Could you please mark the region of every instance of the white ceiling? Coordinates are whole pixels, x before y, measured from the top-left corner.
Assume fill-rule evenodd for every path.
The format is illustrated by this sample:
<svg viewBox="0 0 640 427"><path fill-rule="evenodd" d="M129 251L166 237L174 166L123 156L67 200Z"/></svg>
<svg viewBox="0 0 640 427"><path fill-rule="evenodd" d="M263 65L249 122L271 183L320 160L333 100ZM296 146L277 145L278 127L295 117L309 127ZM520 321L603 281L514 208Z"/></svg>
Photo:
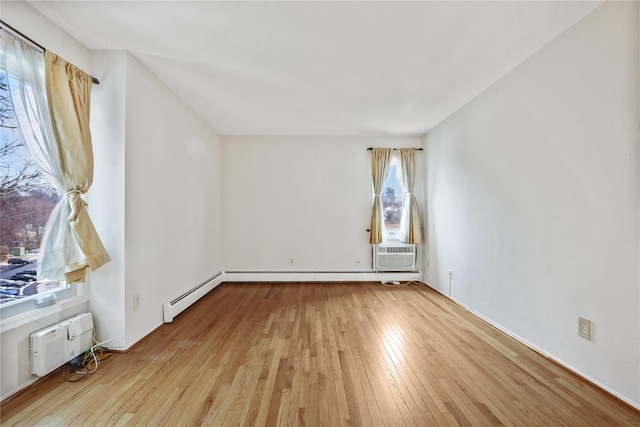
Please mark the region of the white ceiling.
<svg viewBox="0 0 640 427"><path fill-rule="evenodd" d="M423 2L379 1L225 1L48 1L27 1L88 48L128 50L223 135L421 135L458 109L598 6L602 1L427 1Z"/></svg>

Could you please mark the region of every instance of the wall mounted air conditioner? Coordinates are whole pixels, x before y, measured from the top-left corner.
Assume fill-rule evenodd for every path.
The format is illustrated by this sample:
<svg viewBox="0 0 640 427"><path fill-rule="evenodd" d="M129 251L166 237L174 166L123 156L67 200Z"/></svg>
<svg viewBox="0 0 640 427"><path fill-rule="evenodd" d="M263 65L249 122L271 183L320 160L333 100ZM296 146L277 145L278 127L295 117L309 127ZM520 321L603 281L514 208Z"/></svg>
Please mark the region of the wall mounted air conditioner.
<svg viewBox="0 0 640 427"><path fill-rule="evenodd" d="M81 355L93 345L93 322L91 313L85 313L74 316L30 334L29 340L30 348L30 373L41 377L61 366L75 357Z"/></svg>
<svg viewBox="0 0 640 427"><path fill-rule="evenodd" d="M416 244L394 243L384 243L373 245L373 269L377 271L414 271L416 268Z"/></svg>

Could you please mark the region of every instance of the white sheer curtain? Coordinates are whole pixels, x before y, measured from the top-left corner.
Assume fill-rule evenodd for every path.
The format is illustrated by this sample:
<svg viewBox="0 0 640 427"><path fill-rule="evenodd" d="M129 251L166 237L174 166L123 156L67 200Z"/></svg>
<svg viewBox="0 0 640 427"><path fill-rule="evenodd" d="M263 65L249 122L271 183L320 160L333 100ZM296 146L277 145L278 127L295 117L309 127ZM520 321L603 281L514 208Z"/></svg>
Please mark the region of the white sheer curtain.
<svg viewBox="0 0 640 427"><path fill-rule="evenodd" d="M381 195L388 172L391 161L392 153L392 149L386 148L373 148L371 160L373 190L374 194L372 208L370 235L370 244L383 243L384 225L384 219L383 204Z"/></svg>
<svg viewBox="0 0 640 427"><path fill-rule="evenodd" d="M53 187L61 195L61 199L50 216L40 249L38 264L38 279L65 280L65 273L74 270L66 266L76 266L85 264L85 257L72 233L67 219L70 214L69 200L62 181L62 171L58 146L55 140L47 101L45 83L45 65L43 52L22 38L3 28L2 33L2 65L7 73L9 90L18 125L30 154L35 162L44 172Z"/></svg>

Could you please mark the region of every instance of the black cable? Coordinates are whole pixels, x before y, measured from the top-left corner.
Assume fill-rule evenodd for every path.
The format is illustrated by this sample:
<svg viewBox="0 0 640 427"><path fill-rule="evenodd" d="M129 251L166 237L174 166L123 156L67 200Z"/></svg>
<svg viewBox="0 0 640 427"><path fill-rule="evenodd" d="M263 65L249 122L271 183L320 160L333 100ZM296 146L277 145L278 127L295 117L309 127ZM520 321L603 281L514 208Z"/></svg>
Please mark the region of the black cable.
<svg viewBox="0 0 640 427"><path fill-rule="evenodd" d="M77 382L85 378L89 373L89 369L85 367L80 366L72 362L64 365L62 371L62 375L65 380L69 382ZM69 376L65 375L65 371L67 367L69 370ZM71 377L71 374L81 374L81 376Z"/></svg>
<svg viewBox="0 0 640 427"><path fill-rule="evenodd" d="M62 373L64 380L71 382L76 382L82 380L89 374L95 372L98 368L100 362L110 357L112 352L108 349L99 345L95 345L90 348L82 355L74 358L70 362L63 366ZM80 374L83 376L74 377L70 374ZM68 369L69 375L64 372Z"/></svg>

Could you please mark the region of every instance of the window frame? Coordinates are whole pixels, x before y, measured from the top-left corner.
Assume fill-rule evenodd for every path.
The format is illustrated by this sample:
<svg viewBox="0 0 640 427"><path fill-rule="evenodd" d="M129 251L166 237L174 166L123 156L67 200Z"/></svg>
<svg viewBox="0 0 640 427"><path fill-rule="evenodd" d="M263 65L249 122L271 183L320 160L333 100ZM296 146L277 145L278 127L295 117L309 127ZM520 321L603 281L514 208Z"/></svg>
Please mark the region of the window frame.
<svg viewBox="0 0 640 427"><path fill-rule="evenodd" d="M400 222L399 230L395 233L399 233L399 236L393 236L389 234L385 213L384 200L383 202L382 243L406 243L407 237L406 222L407 212L407 204L405 201L405 197L404 186L402 182L402 165L396 150L393 150L388 172L385 178L381 196L384 199L384 193L388 187L387 183L392 177L392 171L395 171L395 175L393 178L397 183L400 190L399 195L395 197L400 201L401 205Z"/></svg>
<svg viewBox="0 0 640 427"><path fill-rule="evenodd" d="M60 288L54 289L20 298L3 302L0 303L0 331L6 331L49 315L53 313L68 309L77 305L88 301L88 297L87 292L83 291L84 287L80 284L74 283L70 284L60 280ZM8 86L10 78L14 78L3 66L5 62L0 62L0 72L6 77ZM44 52L37 49L42 56L44 62ZM31 157L29 150L25 148L26 153ZM2 30L12 32L8 27ZM9 94L11 90L7 86L7 93ZM14 118L16 115L15 111L12 111ZM51 225L47 221L46 228ZM25 145L23 137L19 135ZM40 282L46 283L47 279ZM17 37L23 37L17 33ZM5 51L0 53L4 55Z"/></svg>
<svg viewBox="0 0 640 427"><path fill-rule="evenodd" d="M0 321L0 333L4 333L28 324L32 323L49 316L69 310L89 302L88 287L88 280L87 283L78 283L69 285L73 291L73 295L65 299L59 300L50 305L39 307L32 309L24 310L19 314L4 317L4 310L0 310L2 317ZM23 302L27 299L19 301Z"/></svg>

